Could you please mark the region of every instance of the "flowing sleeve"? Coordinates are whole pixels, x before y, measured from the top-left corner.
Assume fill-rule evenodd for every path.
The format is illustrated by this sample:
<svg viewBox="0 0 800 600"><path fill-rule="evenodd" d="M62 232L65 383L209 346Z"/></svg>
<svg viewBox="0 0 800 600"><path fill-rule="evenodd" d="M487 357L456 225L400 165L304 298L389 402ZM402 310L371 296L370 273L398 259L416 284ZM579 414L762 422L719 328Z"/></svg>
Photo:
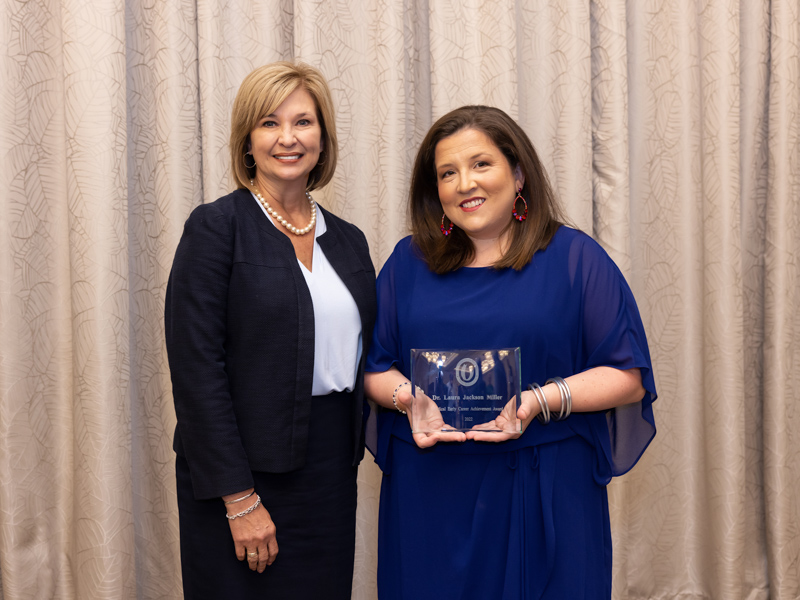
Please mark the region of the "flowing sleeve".
<svg viewBox="0 0 800 600"><path fill-rule="evenodd" d="M633 295L621 272L600 246L587 236L582 236L574 241L570 250L570 273L575 287L582 290L581 349L583 370L604 366L626 370L639 368L645 393L640 401L593 415L591 427L596 447L600 450L597 477L603 481L624 474L635 465L656 433L652 404L657 397L650 355L643 324Z"/></svg>
<svg viewBox="0 0 800 600"><path fill-rule="evenodd" d="M377 316L373 334L372 344L367 359L365 371L370 372L385 372L393 366L400 368L400 358L396 287L397 255L397 247L381 270L376 282L377 290Z"/></svg>
<svg viewBox="0 0 800 600"><path fill-rule="evenodd" d="M403 255L409 247L410 238L406 238L398 243L393 252L382 268L377 278L377 316L373 332L373 337L365 368L365 372L384 372L394 366L404 373L398 315L398 278L402 270ZM397 413L372 405L366 427L366 446L373 455L377 464L383 471L387 473L387 460L390 444L391 433Z"/></svg>

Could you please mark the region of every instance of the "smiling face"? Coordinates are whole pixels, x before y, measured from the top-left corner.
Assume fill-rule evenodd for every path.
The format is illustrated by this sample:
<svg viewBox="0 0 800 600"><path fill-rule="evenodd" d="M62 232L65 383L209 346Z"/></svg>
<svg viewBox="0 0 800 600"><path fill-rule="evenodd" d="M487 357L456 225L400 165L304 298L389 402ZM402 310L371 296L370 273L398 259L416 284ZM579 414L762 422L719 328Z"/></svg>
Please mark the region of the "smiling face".
<svg viewBox="0 0 800 600"><path fill-rule="evenodd" d="M512 212L517 189L523 187L524 179L519 168L513 170L505 156L486 134L479 130L466 128L440 140L435 149L435 165L439 198L446 216L473 240L491 241L496 240L502 243L505 231L512 219Z"/></svg>
<svg viewBox="0 0 800 600"><path fill-rule="evenodd" d="M289 183L305 184L309 174L317 164L323 146L321 126L316 105L312 96L303 87L298 87L270 114L259 119L255 127L250 133L250 149L256 164L256 178L259 184L268 188L282 187Z"/></svg>

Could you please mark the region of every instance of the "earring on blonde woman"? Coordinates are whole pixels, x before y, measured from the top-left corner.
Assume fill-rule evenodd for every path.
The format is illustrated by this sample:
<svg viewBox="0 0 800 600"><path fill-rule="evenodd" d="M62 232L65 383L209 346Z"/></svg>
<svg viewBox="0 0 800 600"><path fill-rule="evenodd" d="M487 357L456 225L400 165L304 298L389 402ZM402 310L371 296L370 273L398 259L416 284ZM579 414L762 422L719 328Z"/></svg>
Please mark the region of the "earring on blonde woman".
<svg viewBox="0 0 800 600"><path fill-rule="evenodd" d="M444 214L443 213L440 229L442 233L445 237L450 235L453 229L453 224L451 220L450 224L448 229L445 226L445 221L446 215Z"/></svg>
<svg viewBox="0 0 800 600"><path fill-rule="evenodd" d="M251 152L248 152L244 154L243 158L243 162L244 166L248 169L252 169L256 167L256 162ZM252 159L252 165L248 165L247 162L247 156L250 156Z"/></svg>
<svg viewBox="0 0 800 600"><path fill-rule="evenodd" d="M512 214L515 219L521 222L526 220L528 211L527 203L524 198L521 194L522 188L519 188L516 195L512 211ZM516 208L518 200L522 200L524 207L524 212L521 214L518 213Z"/></svg>

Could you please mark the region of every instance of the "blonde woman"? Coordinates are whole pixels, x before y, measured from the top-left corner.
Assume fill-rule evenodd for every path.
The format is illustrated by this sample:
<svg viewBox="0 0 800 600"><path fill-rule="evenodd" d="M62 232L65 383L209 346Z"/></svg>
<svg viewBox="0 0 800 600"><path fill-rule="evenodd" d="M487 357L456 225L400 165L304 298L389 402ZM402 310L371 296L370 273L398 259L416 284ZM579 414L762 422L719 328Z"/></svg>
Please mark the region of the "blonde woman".
<svg viewBox="0 0 800 600"><path fill-rule="evenodd" d="M236 191L191 212L176 253L168 286L165 313L167 345L177 419L175 442L183 582L185 598L235 598L350 599L354 555L357 466L363 455L363 371L375 317L375 274L363 232L318 205L310 192L330 181L337 163L336 131L330 91L320 72L306 64L281 62L259 67L244 79L233 105L230 150Z"/></svg>

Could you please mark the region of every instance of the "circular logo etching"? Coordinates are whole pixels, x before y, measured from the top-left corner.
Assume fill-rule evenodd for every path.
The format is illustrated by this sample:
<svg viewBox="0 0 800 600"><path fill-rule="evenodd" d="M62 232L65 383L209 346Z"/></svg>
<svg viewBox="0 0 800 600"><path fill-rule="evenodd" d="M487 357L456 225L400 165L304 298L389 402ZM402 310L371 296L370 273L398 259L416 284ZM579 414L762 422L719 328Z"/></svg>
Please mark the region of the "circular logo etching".
<svg viewBox="0 0 800 600"><path fill-rule="evenodd" d="M477 381L479 377L479 371L477 362L470 358L464 358L458 362L455 368L455 375L458 382L463 386L468 387L474 385Z"/></svg>

